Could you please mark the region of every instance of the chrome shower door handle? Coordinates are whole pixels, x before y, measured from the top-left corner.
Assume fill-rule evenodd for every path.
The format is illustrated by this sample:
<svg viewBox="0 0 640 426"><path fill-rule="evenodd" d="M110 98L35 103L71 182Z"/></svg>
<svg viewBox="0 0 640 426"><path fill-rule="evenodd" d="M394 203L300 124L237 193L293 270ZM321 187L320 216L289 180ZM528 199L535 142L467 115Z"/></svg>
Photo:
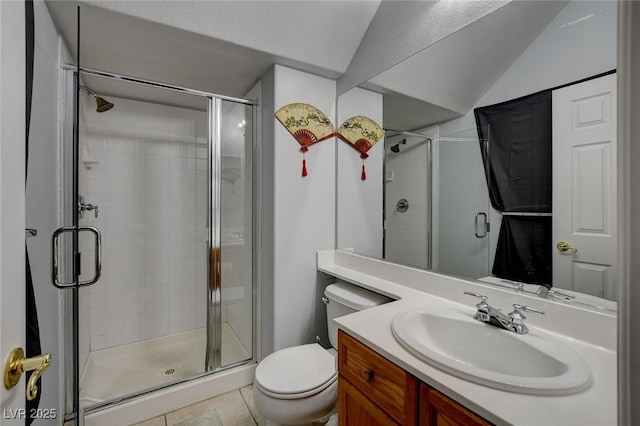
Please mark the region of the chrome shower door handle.
<svg viewBox="0 0 640 426"><path fill-rule="evenodd" d="M101 233L97 228L87 226L85 227L63 227L56 230L52 236L52 270L51 274L52 280L54 286L61 289L78 286L78 287L91 285L97 282L101 276L101 246ZM58 265L59 253L59 236L65 233L74 233L78 232L89 232L93 233L95 237L94 264L95 271L94 275L91 279L77 283L73 282L64 282L60 281L59 264Z"/></svg>
<svg viewBox="0 0 640 426"><path fill-rule="evenodd" d="M483 212L479 212L475 214L474 227L474 233L476 238L482 238L486 237L489 230L489 224L487 218L487 214ZM480 230L480 223L479 219L481 216L483 219L482 226L482 230Z"/></svg>
<svg viewBox="0 0 640 426"><path fill-rule="evenodd" d="M101 234L99 230L94 227L87 226L85 227L79 227L78 230L80 232L88 232L93 233L95 237L94 260L94 277L88 280L79 282L78 285L81 286L86 286L91 285L95 283L100 279L102 270L101 263Z"/></svg>
<svg viewBox="0 0 640 426"><path fill-rule="evenodd" d="M60 281L58 259L59 261L59 237L64 233L71 232L75 232L76 228L74 227L62 227L53 232L52 238L52 248L51 252L52 254L51 261L52 269L51 276L52 282L55 287L63 289L64 288L73 287L75 284L75 282L68 283Z"/></svg>

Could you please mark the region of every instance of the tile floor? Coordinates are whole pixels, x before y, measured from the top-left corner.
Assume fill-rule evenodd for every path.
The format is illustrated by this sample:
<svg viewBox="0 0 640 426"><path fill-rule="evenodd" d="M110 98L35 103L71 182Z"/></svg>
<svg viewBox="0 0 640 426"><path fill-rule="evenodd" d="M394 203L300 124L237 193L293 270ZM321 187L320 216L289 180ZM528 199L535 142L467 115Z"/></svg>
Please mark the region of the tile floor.
<svg viewBox="0 0 640 426"><path fill-rule="evenodd" d="M221 422L222 426L261 426L265 425L265 421L256 410L253 400L252 386L248 386L243 388L203 401L194 404L136 424L133 426L174 426L198 417L208 410L215 409ZM194 421L194 425L206 424L200 422Z"/></svg>

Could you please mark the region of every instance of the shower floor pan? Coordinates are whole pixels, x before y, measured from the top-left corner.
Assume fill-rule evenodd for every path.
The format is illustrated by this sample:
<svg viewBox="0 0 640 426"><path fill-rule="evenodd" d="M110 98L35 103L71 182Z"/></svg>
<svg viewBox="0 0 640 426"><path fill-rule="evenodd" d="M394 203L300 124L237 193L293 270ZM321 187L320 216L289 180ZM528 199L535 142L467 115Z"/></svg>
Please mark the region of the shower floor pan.
<svg viewBox="0 0 640 426"><path fill-rule="evenodd" d="M204 372L204 358L206 342L206 328L201 328L190 331L92 352L89 357L80 385L80 402L83 407L135 393L147 389L195 376ZM227 323L222 323L222 364L224 365L251 358L251 354L243 345Z"/></svg>

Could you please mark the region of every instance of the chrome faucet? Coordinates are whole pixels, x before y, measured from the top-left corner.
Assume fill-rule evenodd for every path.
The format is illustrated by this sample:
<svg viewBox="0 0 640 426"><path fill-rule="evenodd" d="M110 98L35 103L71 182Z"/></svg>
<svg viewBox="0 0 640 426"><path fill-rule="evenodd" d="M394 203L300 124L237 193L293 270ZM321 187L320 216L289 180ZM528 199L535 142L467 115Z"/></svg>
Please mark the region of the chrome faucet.
<svg viewBox="0 0 640 426"><path fill-rule="evenodd" d="M485 322L504 329L520 334L526 334L529 330L523 320L527 318L522 312L532 312L542 314L545 312L528 306L517 304L513 304L514 311L507 315L500 310L492 307L487 302L487 297L477 293L464 291L464 294L482 299L476 306L477 310L473 318L478 321Z"/></svg>
<svg viewBox="0 0 640 426"><path fill-rule="evenodd" d="M538 289L537 293L542 296L547 297L557 298L569 301L576 299L574 295L566 293L556 289L549 289L544 286L540 286L539 291Z"/></svg>

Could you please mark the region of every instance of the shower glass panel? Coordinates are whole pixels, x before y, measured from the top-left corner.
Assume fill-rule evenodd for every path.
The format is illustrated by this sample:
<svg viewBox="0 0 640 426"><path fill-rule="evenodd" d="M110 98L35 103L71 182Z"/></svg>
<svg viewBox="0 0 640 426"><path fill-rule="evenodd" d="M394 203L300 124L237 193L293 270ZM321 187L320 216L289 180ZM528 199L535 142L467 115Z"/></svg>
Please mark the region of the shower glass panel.
<svg viewBox="0 0 640 426"><path fill-rule="evenodd" d="M253 178L252 174L253 154L253 108L247 105L226 101L221 101L221 117L220 146L221 150L220 181L221 261L221 367L230 366L252 358L253 350L253 303L254 305L252 266L253 259L252 242L252 214Z"/></svg>
<svg viewBox="0 0 640 426"><path fill-rule="evenodd" d="M102 278L94 286L79 289L80 363L80 407L114 400L204 373L207 317L206 293L207 271L209 130L208 125L208 99L114 79L82 74L81 83L114 103L114 107L106 112L96 112L96 98L86 88L80 91L80 123L79 194L84 197L85 211L79 222L81 226L95 226L102 231ZM92 275L93 241L81 234L82 280Z"/></svg>
<svg viewBox="0 0 640 426"><path fill-rule="evenodd" d="M490 206L482 156L476 129L469 130L441 136L434 144L434 189L437 194L434 200L434 207L437 211L434 220L434 252L433 269L442 272L475 279L489 276L490 241L493 235L485 224L490 216ZM496 229L491 223L491 230Z"/></svg>

